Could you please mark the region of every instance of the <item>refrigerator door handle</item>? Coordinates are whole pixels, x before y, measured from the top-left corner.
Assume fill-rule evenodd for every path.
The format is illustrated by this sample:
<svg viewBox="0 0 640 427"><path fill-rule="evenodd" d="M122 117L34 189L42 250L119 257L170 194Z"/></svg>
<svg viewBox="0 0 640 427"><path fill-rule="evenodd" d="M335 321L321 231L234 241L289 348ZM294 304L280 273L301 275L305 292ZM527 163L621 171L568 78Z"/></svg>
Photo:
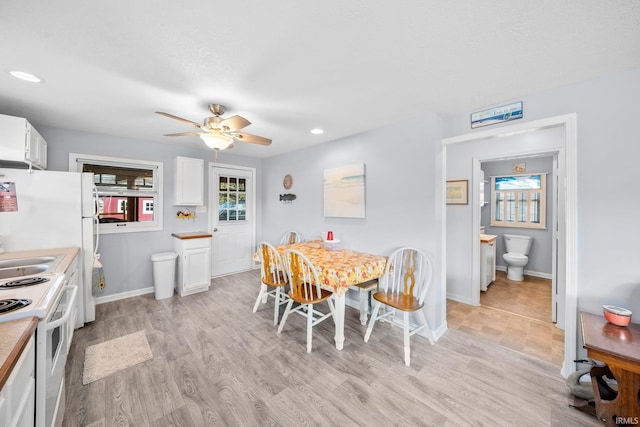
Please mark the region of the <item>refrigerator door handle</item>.
<svg viewBox="0 0 640 427"><path fill-rule="evenodd" d="M97 187L94 185L92 190L93 192L93 216L95 237L94 252L94 259L99 259L100 255L98 254L99 242L99 195Z"/></svg>

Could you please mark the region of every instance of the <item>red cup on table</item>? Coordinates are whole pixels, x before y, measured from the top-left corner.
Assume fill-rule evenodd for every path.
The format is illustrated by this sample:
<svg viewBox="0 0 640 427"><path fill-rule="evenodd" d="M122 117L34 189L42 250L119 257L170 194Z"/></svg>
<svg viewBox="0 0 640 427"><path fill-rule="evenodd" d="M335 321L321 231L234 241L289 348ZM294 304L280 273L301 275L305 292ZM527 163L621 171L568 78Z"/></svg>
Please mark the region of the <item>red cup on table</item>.
<svg viewBox="0 0 640 427"><path fill-rule="evenodd" d="M327 234L327 241L332 241L334 240L333 236L333 232L332 231L328 231Z"/></svg>

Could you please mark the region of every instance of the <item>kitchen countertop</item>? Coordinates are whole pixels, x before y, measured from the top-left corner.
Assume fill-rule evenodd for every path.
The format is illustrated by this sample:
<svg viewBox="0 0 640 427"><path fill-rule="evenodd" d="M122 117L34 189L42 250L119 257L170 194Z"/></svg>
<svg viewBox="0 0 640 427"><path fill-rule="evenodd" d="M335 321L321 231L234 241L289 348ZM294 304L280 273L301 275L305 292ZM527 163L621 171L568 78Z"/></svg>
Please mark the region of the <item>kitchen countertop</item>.
<svg viewBox="0 0 640 427"><path fill-rule="evenodd" d="M172 236L182 240L190 239L203 238L211 238L212 234L204 232L187 232L185 233L172 233Z"/></svg>
<svg viewBox="0 0 640 427"><path fill-rule="evenodd" d="M4 322L0 322L0 389L3 387L29 338L35 329L39 319L35 317ZM80 249L77 247L67 247L65 248L41 249L37 250L19 251L0 253L0 260L5 260L36 257L47 256L64 256L58 264L53 272L58 273L64 273L79 253Z"/></svg>
<svg viewBox="0 0 640 427"><path fill-rule="evenodd" d="M0 323L0 390L3 388L30 337L35 330L39 319L35 317L15 320L8 322Z"/></svg>
<svg viewBox="0 0 640 427"><path fill-rule="evenodd" d="M497 238L497 236L495 235L490 235L481 233L480 235L480 239L482 243L489 243L494 242Z"/></svg>

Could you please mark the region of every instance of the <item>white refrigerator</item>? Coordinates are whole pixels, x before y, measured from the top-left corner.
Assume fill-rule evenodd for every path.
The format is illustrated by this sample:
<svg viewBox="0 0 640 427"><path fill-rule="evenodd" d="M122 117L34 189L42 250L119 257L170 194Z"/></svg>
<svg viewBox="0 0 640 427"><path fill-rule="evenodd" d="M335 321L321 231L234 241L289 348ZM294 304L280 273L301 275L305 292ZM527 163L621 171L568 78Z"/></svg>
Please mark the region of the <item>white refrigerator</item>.
<svg viewBox="0 0 640 427"><path fill-rule="evenodd" d="M97 226L96 201L92 173L48 171L0 168L0 181L6 189L8 183L13 183L17 202L17 211L0 211L0 234L5 252L57 248L75 246L80 248L80 258L82 286L78 288L78 304L76 328L95 320L95 298L92 293L92 278L94 257L97 252Z"/></svg>

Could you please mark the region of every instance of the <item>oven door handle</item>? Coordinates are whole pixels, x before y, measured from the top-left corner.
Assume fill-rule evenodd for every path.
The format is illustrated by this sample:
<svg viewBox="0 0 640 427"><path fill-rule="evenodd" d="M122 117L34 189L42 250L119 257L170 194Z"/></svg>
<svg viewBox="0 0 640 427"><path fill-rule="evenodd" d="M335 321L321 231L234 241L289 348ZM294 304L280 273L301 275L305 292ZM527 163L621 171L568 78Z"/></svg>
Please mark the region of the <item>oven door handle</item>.
<svg viewBox="0 0 640 427"><path fill-rule="evenodd" d="M75 304L78 287L76 286L65 286L63 292L72 292L72 294L67 305L64 315L60 318L52 322L46 323L46 330L48 331L58 327L68 321L71 313Z"/></svg>

